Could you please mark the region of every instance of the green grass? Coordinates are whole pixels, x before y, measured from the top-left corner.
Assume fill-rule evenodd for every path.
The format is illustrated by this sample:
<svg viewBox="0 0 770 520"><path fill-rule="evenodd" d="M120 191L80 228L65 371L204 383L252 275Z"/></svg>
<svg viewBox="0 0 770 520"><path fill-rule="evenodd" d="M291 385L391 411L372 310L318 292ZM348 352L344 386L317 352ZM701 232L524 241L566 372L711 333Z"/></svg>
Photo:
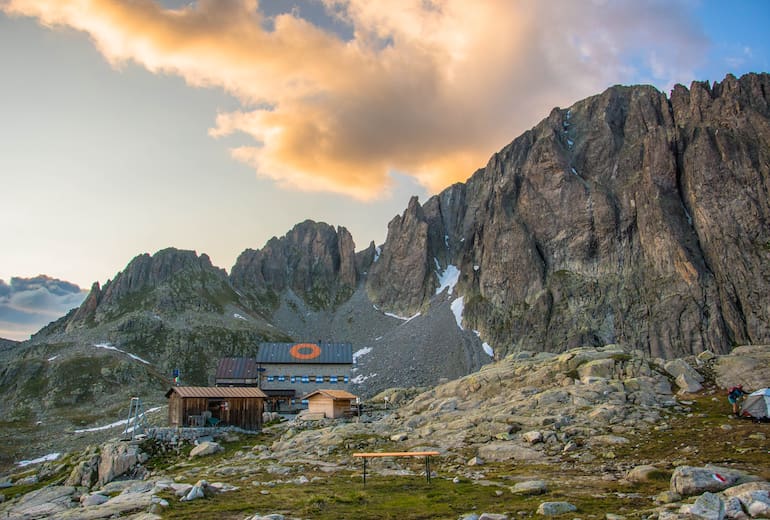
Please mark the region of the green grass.
<svg viewBox="0 0 770 520"><path fill-rule="evenodd" d="M429 483L421 476L374 476L364 485L360 476L356 474L328 476L322 481L302 485L288 484L271 487L254 487L247 483L241 490L191 502L179 502L178 497L166 496L171 504L163 518L186 519L212 518L231 519L241 519L247 514L282 512L287 515L320 520L346 518L365 519L418 519L455 518L461 514L472 512L475 505L479 511L500 512L510 510L514 502L526 503L532 499L517 498L507 491L500 497L495 494L495 488L479 486L468 483L455 484L447 479L435 478ZM259 492L264 489L270 493L264 495Z"/></svg>

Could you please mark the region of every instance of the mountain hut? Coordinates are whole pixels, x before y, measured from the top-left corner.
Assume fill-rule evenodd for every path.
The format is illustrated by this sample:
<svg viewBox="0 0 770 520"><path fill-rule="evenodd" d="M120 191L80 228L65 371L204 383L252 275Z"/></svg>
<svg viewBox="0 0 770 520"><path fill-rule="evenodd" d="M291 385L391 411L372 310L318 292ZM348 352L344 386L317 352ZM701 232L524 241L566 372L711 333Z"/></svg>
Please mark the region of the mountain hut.
<svg viewBox="0 0 770 520"><path fill-rule="evenodd" d="M177 386L170 389L166 394L169 404L169 426L176 427L234 426L253 431L261 429L265 400L267 396L259 388L251 387L207 387Z"/></svg>

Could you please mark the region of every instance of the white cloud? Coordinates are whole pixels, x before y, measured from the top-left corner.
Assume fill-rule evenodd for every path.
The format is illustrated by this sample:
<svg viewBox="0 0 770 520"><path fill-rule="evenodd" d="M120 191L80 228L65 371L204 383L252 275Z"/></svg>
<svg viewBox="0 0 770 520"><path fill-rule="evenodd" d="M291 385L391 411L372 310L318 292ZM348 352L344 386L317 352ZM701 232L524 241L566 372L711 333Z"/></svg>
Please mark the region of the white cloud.
<svg viewBox="0 0 770 520"><path fill-rule="evenodd" d="M219 114L210 133L214 138L242 132L255 143L230 150L233 158L252 166L257 174L287 188L343 193L359 199L371 199L388 193L391 171L405 172L434 191L468 176L494 152L545 115L552 106L568 104L614 83L647 79L661 86L689 78L702 56L705 39L686 11L690 2L637 2L632 0L577 2L569 0L541 2L438 0L323 0L328 16L342 18L353 35L344 37L300 17L302 9L267 19L256 0L202 0L178 9L166 9L153 1L124 2L113 0L0 0L4 12L35 17L46 25L65 25L87 33L101 52L115 67L131 60L154 72L177 74L194 86L223 88L241 101L241 109Z"/></svg>

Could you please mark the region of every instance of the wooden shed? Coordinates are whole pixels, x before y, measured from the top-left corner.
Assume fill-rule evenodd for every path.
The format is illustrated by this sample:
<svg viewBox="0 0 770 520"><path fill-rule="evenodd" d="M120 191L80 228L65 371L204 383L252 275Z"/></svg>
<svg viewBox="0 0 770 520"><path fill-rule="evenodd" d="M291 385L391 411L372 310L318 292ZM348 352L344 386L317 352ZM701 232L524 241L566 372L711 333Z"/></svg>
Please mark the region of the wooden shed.
<svg viewBox="0 0 770 520"><path fill-rule="evenodd" d="M308 402L308 411L311 413L323 413L326 418L338 418L350 415L353 404L358 397L344 390L319 389L310 393L304 397Z"/></svg>
<svg viewBox="0 0 770 520"><path fill-rule="evenodd" d="M262 416L266 396L259 388L247 387L204 387L178 386L171 389L165 394L169 401L169 425L173 427L189 427L220 426L224 425L235 426L248 430L260 430L262 425Z"/></svg>

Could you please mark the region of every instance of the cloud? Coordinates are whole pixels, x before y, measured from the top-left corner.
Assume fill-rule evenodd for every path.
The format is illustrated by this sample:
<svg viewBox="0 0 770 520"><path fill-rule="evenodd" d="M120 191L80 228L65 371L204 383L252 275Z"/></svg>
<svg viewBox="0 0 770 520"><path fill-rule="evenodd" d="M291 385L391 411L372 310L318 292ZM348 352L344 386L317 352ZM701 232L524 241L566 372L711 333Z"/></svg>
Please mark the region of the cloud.
<svg viewBox="0 0 770 520"><path fill-rule="evenodd" d="M0 337L17 340L23 340L49 323L63 316L70 310L79 306L86 297L88 292L71 283L41 275L33 278L11 278L10 286L0 279Z"/></svg>
<svg viewBox="0 0 770 520"><path fill-rule="evenodd" d="M253 167L257 174L290 189L339 192L365 201L387 193L393 171L407 173L433 191L467 177L495 151L546 115L556 104L567 104L615 83L643 80L666 86L689 78L702 59L707 41L687 11L690 2L616 0L527 2L443 0L320 0L328 15L349 29L345 35L302 18L302 8L268 18L256 0L202 0L178 9L167 9L150 0L0 0L5 13L35 17L45 25L63 25L88 33L105 58L116 67L132 61L154 72L181 75L191 86L221 87L242 102L239 110L218 114L210 135L218 138L241 132L254 139L254 144L231 149L232 157Z"/></svg>

